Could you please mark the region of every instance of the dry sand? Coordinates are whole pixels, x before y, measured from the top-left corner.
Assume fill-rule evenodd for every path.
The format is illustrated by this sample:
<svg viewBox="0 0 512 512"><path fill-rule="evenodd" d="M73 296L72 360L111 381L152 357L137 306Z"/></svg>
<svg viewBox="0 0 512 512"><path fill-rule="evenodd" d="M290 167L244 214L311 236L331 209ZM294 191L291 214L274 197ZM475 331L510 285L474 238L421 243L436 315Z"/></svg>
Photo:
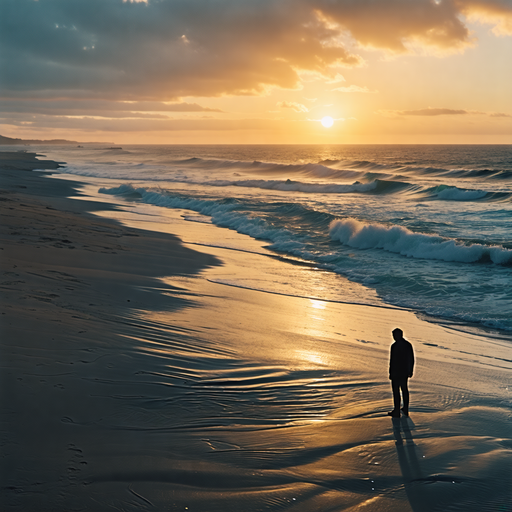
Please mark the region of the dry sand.
<svg viewBox="0 0 512 512"><path fill-rule="evenodd" d="M194 250L172 235L130 227L89 213L110 208L110 216L123 218L123 211L92 201L66 199L79 184L45 177L30 168L51 169L53 164L38 163L31 154L3 153L0 179L1 235L1 426L1 511L136 510L245 511L274 510L309 511L511 511L511 480L510 341L502 337L463 332L456 326L427 322L407 311L326 302L259 292L219 284L220 278L252 272L272 272L278 265L314 278L315 270L274 260L262 262L263 256L211 248ZM392 327L400 326L415 348L418 364L411 385L411 417L393 421L385 414L392 407L387 362ZM192 229L218 229L196 225Z"/></svg>

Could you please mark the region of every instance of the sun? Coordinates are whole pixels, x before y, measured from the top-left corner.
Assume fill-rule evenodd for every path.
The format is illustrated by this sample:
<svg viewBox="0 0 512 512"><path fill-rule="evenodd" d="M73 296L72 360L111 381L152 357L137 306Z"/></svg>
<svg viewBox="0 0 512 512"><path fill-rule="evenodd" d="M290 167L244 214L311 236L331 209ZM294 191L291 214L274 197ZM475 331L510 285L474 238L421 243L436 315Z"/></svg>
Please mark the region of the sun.
<svg viewBox="0 0 512 512"><path fill-rule="evenodd" d="M334 122L333 118L329 116L326 116L321 119L321 123L324 127L328 128L332 127L332 126Z"/></svg>

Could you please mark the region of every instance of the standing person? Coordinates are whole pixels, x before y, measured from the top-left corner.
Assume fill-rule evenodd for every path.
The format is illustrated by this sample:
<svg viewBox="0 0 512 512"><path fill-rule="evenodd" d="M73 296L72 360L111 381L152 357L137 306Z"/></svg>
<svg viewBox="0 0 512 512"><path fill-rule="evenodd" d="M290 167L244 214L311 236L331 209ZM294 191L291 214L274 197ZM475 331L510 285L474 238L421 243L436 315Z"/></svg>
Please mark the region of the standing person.
<svg viewBox="0 0 512 512"><path fill-rule="evenodd" d="M413 376L414 362L414 353L411 343L404 339L402 329L396 328L391 332L395 341L391 346L390 353L389 378L391 382L393 394L394 409L387 414L395 418L400 418L400 402L401 404L400 389L402 393L403 405L402 411L407 417L409 413L409 400L408 379Z"/></svg>

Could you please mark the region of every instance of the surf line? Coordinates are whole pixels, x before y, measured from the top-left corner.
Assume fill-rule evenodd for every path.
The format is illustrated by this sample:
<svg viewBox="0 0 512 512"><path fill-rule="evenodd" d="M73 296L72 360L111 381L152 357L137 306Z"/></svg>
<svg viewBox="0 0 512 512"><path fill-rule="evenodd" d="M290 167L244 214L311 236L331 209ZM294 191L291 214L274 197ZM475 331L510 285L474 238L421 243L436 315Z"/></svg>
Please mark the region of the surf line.
<svg viewBox="0 0 512 512"><path fill-rule="evenodd" d="M187 244L192 245L225 250L240 252L250 254L266 257L292 264L320 270L329 270L328 268L324 268L318 264L297 258L297 259L291 257L249 250L240 248L208 244L197 242L193 242L182 240L183 244ZM267 247L262 245L262 249L269 250ZM221 227L213 224L216 227ZM257 238L252 240L258 240Z"/></svg>
<svg viewBox="0 0 512 512"><path fill-rule="evenodd" d="M405 308L397 306L387 305L380 305L365 303L345 301L330 299L325 299L300 295L289 294L282 292L272 291L244 286L243 285L227 283L206 278L206 281L215 284L254 291L264 293L295 298L298 298L310 300L315 300L328 303L355 305L376 308L394 310L405 311L415 313L414 309Z"/></svg>

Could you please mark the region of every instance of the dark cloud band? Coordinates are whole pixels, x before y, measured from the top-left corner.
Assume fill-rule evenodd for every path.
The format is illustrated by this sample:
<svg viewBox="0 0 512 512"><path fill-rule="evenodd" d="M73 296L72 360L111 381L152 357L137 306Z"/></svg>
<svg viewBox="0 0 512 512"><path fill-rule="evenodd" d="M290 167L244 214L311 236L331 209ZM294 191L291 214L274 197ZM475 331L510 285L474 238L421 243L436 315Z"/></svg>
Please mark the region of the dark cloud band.
<svg viewBox="0 0 512 512"><path fill-rule="evenodd" d="M142 100L174 100L188 96L216 96L224 94L258 94L273 86L291 88L298 87L300 69L326 74L333 65L356 66L363 62L355 49L358 44L395 52L406 52L410 42L443 50L461 49L472 41L462 17L476 13L489 18L499 15L502 32L512 18L512 6L506 0L378 0L250 0L148 0L144 2L113 0L2 0L0 21L1 69L0 87L4 96ZM340 39L340 34L350 34L355 44L349 48Z"/></svg>

